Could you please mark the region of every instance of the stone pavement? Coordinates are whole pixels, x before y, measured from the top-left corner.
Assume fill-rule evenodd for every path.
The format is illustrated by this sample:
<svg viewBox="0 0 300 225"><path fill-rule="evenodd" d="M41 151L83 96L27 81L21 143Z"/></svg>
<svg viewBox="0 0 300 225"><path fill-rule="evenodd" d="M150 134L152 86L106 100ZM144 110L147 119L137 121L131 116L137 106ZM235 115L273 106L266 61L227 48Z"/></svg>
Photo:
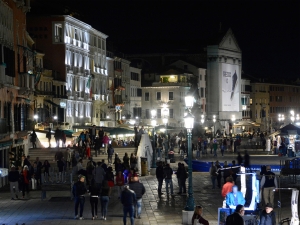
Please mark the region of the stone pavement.
<svg viewBox="0 0 300 225"><path fill-rule="evenodd" d="M37 224L106 224L119 225L123 224L122 219L122 206L118 198L116 189L115 188L109 203L107 221L91 220L91 214L90 209L89 198L87 195L84 213L85 221L73 220L74 214L74 203L68 197L70 193L66 191L56 192L47 192L47 198L41 202L40 196L41 191L31 191L29 198L18 200L10 200L10 195L8 190L0 190L0 224L12 225L25 223L26 225ZM143 197L143 202L141 219L135 219L135 225L154 225L158 224L175 225L182 224L182 210L185 206L186 202L186 196L177 195L168 198L165 196L161 199L158 198L157 191L157 182L154 176L149 175L145 177L141 177L140 180L144 185L146 189L146 193ZM195 202L196 205L202 205L204 208L204 217L213 225L217 225L218 207L222 207L222 198L220 193L221 189L211 189L210 176L206 173L195 172L193 175L193 186ZM290 217L290 192L281 192L282 206L282 218ZM173 177L174 193L178 193L178 185L175 175ZM277 203L278 195L276 192L275 197ZM129 224L129 219L127 219L127 224ZM100 209L99 203L98 216Z"/></svg>

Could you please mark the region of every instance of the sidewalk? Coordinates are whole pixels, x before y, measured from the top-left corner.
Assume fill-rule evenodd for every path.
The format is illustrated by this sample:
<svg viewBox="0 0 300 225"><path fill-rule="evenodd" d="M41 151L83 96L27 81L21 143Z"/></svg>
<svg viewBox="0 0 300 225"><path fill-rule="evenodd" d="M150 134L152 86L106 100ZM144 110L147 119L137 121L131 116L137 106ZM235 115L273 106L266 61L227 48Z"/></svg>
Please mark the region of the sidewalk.
<svg viewBox="0 0 300 225"><path fill-rule="evenodd" d="M0 191L0 224L12 225L25 223L27 225L36 224L99 224L99 220L91 221L91 215L88 195L86 199L84 214L85 220L83 221L73 219L74 215L74 204L69 197L69 192L64 191L58 192L47 192L47 199L41 201L40 197L41 191L32 191L30 194L30 199L20 200L10 200L10 195L8 191ZM144 185L146 189L146 193L143 197L143 202L141 219L135 219L135 224L140 225L154 225L158 224L173 225L177 225L181 224L182 218L181 210L185 207L186 201L186 196L177 195L173 198L164 197L159 199L157 193L157 181L155 177L150 175L145 177L141 177L140 180ZM208 220L211 225L217 225L218 207L222 207L221 189L211 189L211 182L208 173L193 173L193 185L195 204L204 206L204 218ZM113 194L109 203L107 221L101 221L101 224L122 225L122 206L118 198L116 189L114 189ZM290 192L281 192L282 214L283 218L290 217ZM174 194L178 192L177 178L173 175ZM277 203L278 194L276 192L275 199ZM100 215L100 205L99 203L98 215ZM162 190L165 192L165 185ZM275 209L276 213L279 210Z"/></svg>

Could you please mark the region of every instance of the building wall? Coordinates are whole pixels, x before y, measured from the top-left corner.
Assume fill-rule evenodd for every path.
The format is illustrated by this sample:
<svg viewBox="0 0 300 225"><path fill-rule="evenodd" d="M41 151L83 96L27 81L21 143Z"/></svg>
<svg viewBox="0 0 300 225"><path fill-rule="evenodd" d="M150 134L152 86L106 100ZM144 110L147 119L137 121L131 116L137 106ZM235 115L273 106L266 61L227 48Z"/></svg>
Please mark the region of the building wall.
<svg viewBox="0 0 300 225"><path fill-rule="evenodd" d="M236 119L242 119L242 107L240 101L240 88L241 68L242 70L241 59L242 61L241 51L238 46L233 34L231 30L229 30L218 45L212 45L207 47L207 55L208 59L207 64L207 112L208 116L217 115L218 119L222 121L231 119L232 115L234 115ZM231 78L233 77L236 72L237 77L237 81L232 96L232 90L228 90L233 87L231 80L225 81L227 75L230 74ZM224 85L226 82L228 86Z"/></svg>
<svg viewBox="0 0 300 225"><path fill-rule="evenodd" d="M241 79L241 95L242 113L242 118L243 120L247 120L251 119L250 98L251 87L250 84L250 80L245 79Z"/></svg>

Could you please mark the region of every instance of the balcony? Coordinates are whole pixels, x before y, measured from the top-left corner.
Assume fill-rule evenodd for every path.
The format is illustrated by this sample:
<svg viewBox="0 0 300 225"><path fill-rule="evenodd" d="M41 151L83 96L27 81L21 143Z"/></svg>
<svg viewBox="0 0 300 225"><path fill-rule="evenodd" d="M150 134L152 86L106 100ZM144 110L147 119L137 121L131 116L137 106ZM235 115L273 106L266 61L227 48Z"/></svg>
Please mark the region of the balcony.
<svg viewBox="0 0 300 225"><path fill-rule="evenodd" d="M152 85L154 87L170 86L175 86L190 87L191 85L191 83L183 82L153 82Z"/></svg>
<svg viewBox="0 0 300 225"><path fill-rule="evenodd" d="M105 95L93 94L92 97L93 102L96 103L100 103L102 105L106 104L107 102L108 104L108 95Z"/></svg>
<svg viewBox="0 0 300 225"><path fill-rule="evenodd" d="M47 91L35 90L35 95L38 96L52 96L55 94L51 91Z"/></svg>

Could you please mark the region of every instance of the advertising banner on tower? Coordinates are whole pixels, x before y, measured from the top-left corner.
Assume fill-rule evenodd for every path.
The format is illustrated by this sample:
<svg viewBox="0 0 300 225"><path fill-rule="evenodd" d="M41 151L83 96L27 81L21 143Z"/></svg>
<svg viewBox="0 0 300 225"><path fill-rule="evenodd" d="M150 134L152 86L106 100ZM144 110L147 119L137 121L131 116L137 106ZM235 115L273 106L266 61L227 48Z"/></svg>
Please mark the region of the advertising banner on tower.
<svg viewBox="0 0 300 225"><path fill-rule="evenodd" d="M222 92L221 91L222 97L221 95L222 103L222 111L234 111L238 112L239 111L240 99L240 75L239 66L230 64L222 63Z"/></svg>

